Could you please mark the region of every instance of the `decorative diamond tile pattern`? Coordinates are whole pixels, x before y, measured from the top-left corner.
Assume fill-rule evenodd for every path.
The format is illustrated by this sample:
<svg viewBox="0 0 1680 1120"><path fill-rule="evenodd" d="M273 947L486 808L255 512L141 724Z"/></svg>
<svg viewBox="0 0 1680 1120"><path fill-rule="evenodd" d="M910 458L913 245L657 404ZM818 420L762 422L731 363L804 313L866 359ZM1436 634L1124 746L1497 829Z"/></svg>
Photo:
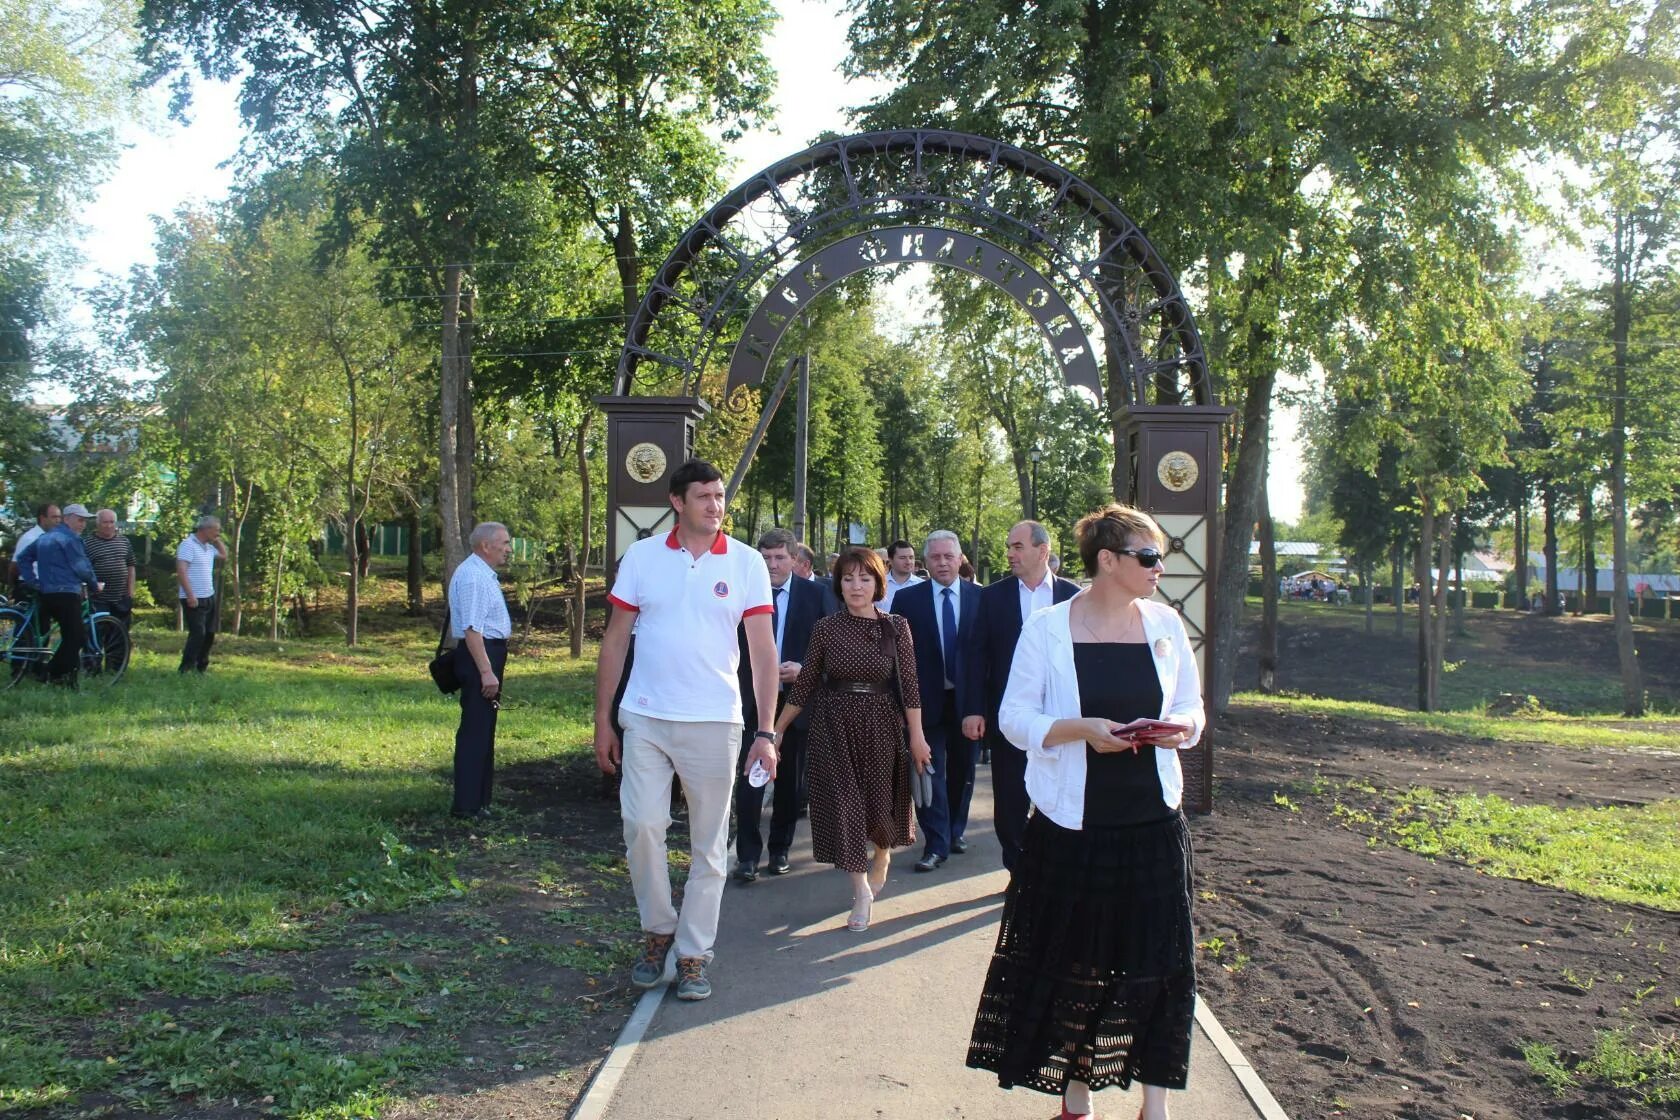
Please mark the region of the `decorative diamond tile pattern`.
<svg viewBox="0 0 1680 1120"><path fill-rule="evenodd" d="M662 506L643 506L627 505L618 507L613 540L615 562L620 559L631 544L646 536L667 532L674 517L674 509L668 505Z"/></svg>

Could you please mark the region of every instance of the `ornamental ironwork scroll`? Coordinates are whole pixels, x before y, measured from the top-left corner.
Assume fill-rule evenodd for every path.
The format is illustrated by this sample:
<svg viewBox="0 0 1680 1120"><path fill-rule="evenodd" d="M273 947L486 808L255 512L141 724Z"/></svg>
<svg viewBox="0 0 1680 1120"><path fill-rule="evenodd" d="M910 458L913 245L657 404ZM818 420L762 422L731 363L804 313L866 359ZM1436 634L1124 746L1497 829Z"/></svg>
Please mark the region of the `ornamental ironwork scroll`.
<svg viewBox="0 0 1680 1120"><path fill-rule="evenodd" d="M702 376L724 354L732 354L731 387L755 381L739 348L757 311L760 327L779 293L838 245L881 255L860 267L894 268L921 262L961 267L979 250L975 271L1010 293L1046 331L1056 316L1039 317L1053 298L1062 317L1051 345L1068 380L1116 398L1109 405L1211 405L1214 394L1199 333L1176 279L1145 234L1120 208L1066 168L1018 147L969 133L915 129L866 133L824 141L758 172L721 199L684 233L653 279L629 325L615 380L615 393L698 394ZM754 367L772 360L766 347L752 344ZM951 257L936 259L947 239L953 245ZM957 243L971 250L957 259ZM1062 357L1081 346L1083 356Z"/></svg>
<svg viewBox="0 0 1680 1120"><path fill-rule="evenodd" d="M958 269L986 279L1012 297L1039 329L1069 384L1082 385L1101 398L1101 378L1094 349L1080 327L1077 315L1048 279L1011 251L978 236L925 226L895 226L855 235L818 249L769 286L766 295L748 321L731 358L728 389L762 383L776 345L794 318L825 290L849 276L872 269L918 263Z"/></svg>

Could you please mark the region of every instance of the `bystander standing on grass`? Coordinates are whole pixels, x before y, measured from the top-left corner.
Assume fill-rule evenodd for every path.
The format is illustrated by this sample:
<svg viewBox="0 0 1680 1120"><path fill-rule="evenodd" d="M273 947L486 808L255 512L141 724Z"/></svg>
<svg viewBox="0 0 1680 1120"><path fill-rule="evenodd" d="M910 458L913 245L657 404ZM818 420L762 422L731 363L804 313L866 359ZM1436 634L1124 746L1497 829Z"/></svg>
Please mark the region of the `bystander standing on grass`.
<svg viewBox="0 0 1680 1120"><path fill-rule="evenodd" d="M453 815L464 817L483 816L491 803L496 725L511 622L495 570L506 565L511 555L511 534L503 524L485 521L473 529L469 539L473 552L458 566L450 581L448 596L452 633L458 642L454 655L455 672L460 684L461 715L455 742Z"/></svg>
<svg viewBox="0 0 1680 1120"><path fill-rule="evenodd" d="M227 550L220 538L222 526L218 517L203 514L198 520L193 531L177 548L175 565L179 597L183 604L188 637L182 653L179 672L206 673L219 622L218 602L214 582L214 564L217 559L227 560Z"/></svg>
<svg viewBox="0 0 1680 1120"><path fill-rule="evenodd" d="M83 542L102 589L93 599L95 609L108 612L120 622L126 631L131 626L136 576L135 554L131 538L119 531L114 509L100 509L95 518L94 534Z"/></svg>

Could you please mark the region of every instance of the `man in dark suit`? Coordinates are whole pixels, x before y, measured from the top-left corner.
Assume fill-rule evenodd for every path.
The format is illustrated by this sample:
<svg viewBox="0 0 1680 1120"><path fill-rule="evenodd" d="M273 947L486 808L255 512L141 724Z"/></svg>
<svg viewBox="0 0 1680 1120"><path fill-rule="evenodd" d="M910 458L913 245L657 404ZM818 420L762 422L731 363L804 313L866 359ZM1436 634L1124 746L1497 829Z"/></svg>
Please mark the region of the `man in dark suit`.
<svg viewBox="0 0 1680 1120"><path fill-rule="evenodd" d="M770 574L779 677L778 714L786 691L799 674L815 622L838 607L825 584L794 576L795 539L790 531L777 527L762 535L757 545ZM773 788L768 871L774 876L789 871L789 853L799 812L804 799L807 771L806 742L807 712L790 726L779 744L780 760ZM743 737L735 787L737 822L737 862L733 878L742 883L756 882L764 841L760 826L765 788L752 786L740 773L753 742L747 730L759 727L751 679L750 660L743 655L739 672L744 706Z"/></svg>
<svg viewBox="0 0 1680 1120"><path fill-rule="evenodd" d="M976 640L977 655L969 661L970 687L964 691L972 706L963 708L962 732L967 739L986 742L991 751L995 827L1006 868L1013 870L1019 854L1030 805L1025 786L1026 754L1005 740L998 728L998 714L1023 622L1033 611L1065 601L1079 591L1078 585L1049 572L1049 534L1042 524L1029 520L1017 523L1008 534L1006 553L1011 574L988 585L981 593Z"/></svg>
<svg viewBox="0 0 1680 1120"><path fill-rule="evenodd" d="M979 615L980 588L957 577L962 554L957 534L941 529L928 536L923 555L931 578L896 592L891 611L907 619L914 645L922 704L922 724L931 752L935 775L932 805L917 810L918 824L925 838L924 857L913 866L920 872L934 871L952 852L964 852L968 845L964 837L976 765L977 745L961 734L960 713L980 709L968 694L974 678L963 666L976 655L975 630Z"/></svg>

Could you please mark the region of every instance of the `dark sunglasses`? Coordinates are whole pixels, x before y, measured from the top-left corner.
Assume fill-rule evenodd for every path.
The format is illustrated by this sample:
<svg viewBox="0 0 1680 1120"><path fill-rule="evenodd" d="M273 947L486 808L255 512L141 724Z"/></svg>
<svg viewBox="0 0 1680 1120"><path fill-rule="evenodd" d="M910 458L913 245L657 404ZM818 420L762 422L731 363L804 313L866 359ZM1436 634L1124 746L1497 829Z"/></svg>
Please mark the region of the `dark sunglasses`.
<svg viewBox="0 0 1680 1120"><path fill-rule="evenodd" d="M1153 548L1144 549L1118 549L1110 550L1119 555L1129 555L1134 557L1145 570L1163 564L1164 554Z"/></svg>

